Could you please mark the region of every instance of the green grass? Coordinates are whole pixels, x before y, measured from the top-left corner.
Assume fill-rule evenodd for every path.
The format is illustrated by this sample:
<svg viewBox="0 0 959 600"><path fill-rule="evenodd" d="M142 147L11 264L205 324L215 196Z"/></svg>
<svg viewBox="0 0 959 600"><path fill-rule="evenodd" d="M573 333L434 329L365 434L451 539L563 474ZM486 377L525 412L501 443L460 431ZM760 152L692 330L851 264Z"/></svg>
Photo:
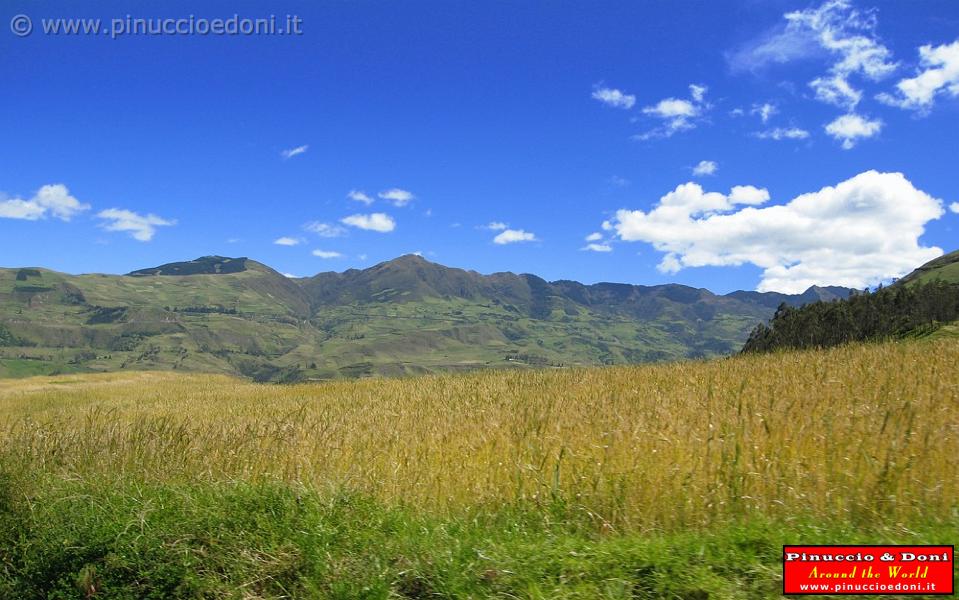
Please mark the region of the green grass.
<svg viewBox="0 0 959 600"><path fill-rule="evenodd" d="M474 510L455 517L438 517L344 493L321 493L295 485L241 483L160 485L108 479L24 482L9 474L0 480L0 597L25 599L108 598L524 598L536 599L657 598L770 598L779 596L782 543L952 543L959 533L955 523L914 523L907 527L848 528L840 521L800 521L773 523L758 519L720 524L701 531L625 533L596 531L589 519L559 500L542 510L505 506L493 511Z"/></svg>
<svg viewBox="0 0 959 600"><path fill-rule="evenodd" d="M61 360L36 360L13 358L2 358L0 361L0 378L22 378L46 375L52 375L69 373L82 372L83 370L68 364Z"/></svg>
<svg viewBox="0 0 959 600"><path fill-rule="evenodd" d="M937 329L930 337L935 339L944 338L959 339L959 323L949 323L951 324L944 325Z"/></svg>

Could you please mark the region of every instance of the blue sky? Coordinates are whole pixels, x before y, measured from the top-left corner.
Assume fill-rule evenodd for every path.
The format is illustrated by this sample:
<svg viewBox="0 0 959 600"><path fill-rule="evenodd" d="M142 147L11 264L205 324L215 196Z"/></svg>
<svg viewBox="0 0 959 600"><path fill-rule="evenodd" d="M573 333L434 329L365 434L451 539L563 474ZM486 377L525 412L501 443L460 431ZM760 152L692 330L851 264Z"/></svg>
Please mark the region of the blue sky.
<svg viewBox="0 0 959 600"><path fill-rule="evenodd" d="M723 292L739 289L801 290L810 283L870 286L959 245L959 4L951 0L900 2L321 2L227 3L7 2L0 29L0 265L38 265L69 272L117 272L209 254L248 256L295 275L363 267L416 250L435 262L487 272L507 270L589 282L682 283ZM265 17L302 18L302 35L44 35L42 20L60 18L149 19ZM17 13L32 18L32 34L16 37L7 25Z"/></svg>

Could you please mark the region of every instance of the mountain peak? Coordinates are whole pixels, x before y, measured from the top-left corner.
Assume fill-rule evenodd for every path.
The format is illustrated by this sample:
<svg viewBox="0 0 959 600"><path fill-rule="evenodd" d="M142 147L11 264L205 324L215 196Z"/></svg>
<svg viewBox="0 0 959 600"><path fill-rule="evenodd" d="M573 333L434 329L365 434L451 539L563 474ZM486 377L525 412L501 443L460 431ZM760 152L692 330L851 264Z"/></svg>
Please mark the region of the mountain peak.
<svg viewBox="0 0 959 600"><path fill-rule="evenodd" d="M412 265L433 264L437 263L432 263L419 254L409 253L410 254L405 254L379 264L384 265L388 265L392 264L401 265Z"/></svg>
<svg viewBox="0 0 959 600"><path fill-rule="evenodd" d="M853 290L850 288L839 286L828 286L811 285L804 293L799 296L803 297L814 296L818 297L822 300L831 300L847 298Z"/></svg>
<svg viewBox="0 0 959 600"><path fill-rule="evenodd" d="M133 277L153 276L179 276L209 274L227 274L247 271L249 259L245 257L233 258L214 255L208 255L189 261L167 263L156 267L137 270L126 274Z"/></svg>

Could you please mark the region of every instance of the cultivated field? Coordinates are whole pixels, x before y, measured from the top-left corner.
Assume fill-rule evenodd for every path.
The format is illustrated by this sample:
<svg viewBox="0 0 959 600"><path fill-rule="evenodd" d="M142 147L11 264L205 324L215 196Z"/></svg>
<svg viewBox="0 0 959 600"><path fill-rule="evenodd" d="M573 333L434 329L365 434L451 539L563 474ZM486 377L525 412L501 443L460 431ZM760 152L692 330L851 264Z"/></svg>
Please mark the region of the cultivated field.
<svg viewBox="0 0 959 600"><path fill-rule="evenodd" d="M250 530L290 518L289 510L305 503L317 508L317 523L370 513L346 546L324 546L332 564L293 534L281 546L297 558L278 575L261 538L243 538L252 561L234 577L225 566L191 593L210 596L363 597L363 593L333 585L337 577L370 580L368 597L412 596L410 578L448 596L557 597L618 597L608 580L626 581L624 594L709 590L719 596L776 594L778 544L816 539L842 542L955 541L959 516L959 343L945 338L654 366L498 372L286 386L259 385L223 376L135 373L66 376L0 382L0 451L7 511L32 524L42 541L16 538L32 547L3 552L7 580L23 583L31 551L44 547L45 528L68 527L69 547L84 548L83 527L108 527L102 553L72 553L57 576L85 594L98 576L127 585L106 559L135 551L111 547L126 536L139 541L164 531L162 513L198 503L214 513L243 495L242 506L258 519ZM656 552L674 561L708 560L713 550L702 546L713 535L716 546L745 555L746 571L695 568L667 578ZM168 524L173 540L178 534L194 541L168 551L216 554L216 544ZM399 551L381 538L383 514L397 515L391 535L422 539ZM563 549L559 562L538 564L531 557L558 543ZM368 507L347 517L333 509L344 497ZM367 556L377 567L350 565L357 555ZM602 563L589 552L612 547ZM312 576L307 573L311 560L326 566ZM260 582L235 592L243 577ZM44 555L67 552L54 542Z"/></svg>

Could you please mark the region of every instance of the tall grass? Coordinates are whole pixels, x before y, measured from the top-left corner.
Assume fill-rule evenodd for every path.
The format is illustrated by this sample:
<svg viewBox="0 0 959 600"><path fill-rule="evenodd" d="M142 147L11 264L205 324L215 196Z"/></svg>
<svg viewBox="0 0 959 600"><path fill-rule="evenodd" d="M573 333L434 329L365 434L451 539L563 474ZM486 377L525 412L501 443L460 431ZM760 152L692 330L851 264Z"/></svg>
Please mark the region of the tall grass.
<svg viewBox="0 0 959 600"><path fill-rule="evenodd" d="M31 474L109 482L119 479L180 484L211 481L288 482L322 490L358 492L384 503L440 514L460 513L513 505L546 509L559 504L602 531L701 528L758 515L777 521L811 518L852 524L908 525L912 522L956 519L959 479L959 345L945 339L939 342L850 346L824 351L788 353L666 365L541 371L511 371L396 379L375 379L292 386L264 386L222 376L141 373L73 376L0 382L0 461Z"/></svg>

